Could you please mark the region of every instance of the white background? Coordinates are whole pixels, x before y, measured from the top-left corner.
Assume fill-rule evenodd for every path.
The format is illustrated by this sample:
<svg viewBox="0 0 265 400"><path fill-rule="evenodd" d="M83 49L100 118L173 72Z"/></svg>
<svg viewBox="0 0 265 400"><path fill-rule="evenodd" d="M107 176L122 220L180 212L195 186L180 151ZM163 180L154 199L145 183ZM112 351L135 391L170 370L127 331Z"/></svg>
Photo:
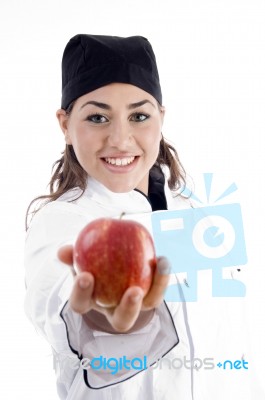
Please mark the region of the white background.
<svg viewBox="0 0 265 400"><path fill-rule="evenodd" d="M25 291L23 261L24 231L24 216L27 205L33 197L45 192L50 176L52 163L59 158L65 144L55 118L55 112L60 105L60 66L63 49L70 37L78 33L106 34L124 36L139 34L149 38L156 53L167 114L163 134L174 142L189 176L193 178L199 194L203 197L202 173L214 172L213 191L215 198L233 182L237 182L238 192L225 201L237 200L242 208L248 256L248 291L247 300L249 328L255 363L259 376L264 378L265 335L264 312L265 299L264 290L265 267L264 212L265 58L265 2L261 0L136 0L64 1L54 0L2 0L0 7L0 114L1 139L0 154L1 180L1 210L0 229L2 245L1 304L1 349L0 356L1 374L0 397L6 399L25 398L43 400L56 398L55 383L49 346L36 333L24 314L23 305Z"/></svg>

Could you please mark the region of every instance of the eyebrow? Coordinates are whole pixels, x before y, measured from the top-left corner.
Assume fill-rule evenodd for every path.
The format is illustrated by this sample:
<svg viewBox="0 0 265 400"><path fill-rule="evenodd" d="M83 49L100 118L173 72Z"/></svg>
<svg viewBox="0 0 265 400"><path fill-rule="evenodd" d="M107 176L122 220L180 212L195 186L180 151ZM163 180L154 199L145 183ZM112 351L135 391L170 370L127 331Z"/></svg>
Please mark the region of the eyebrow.
<svg viewBox="0 0 265 400"><path fill-rule="evenodd" d="M85 103L80 107L80 110L84 108L87 105L93 105L97 107L101 108L105 110L111 110L111 106L105 103L94 101L89 101ZM129 110L134 109L143 105L147 103L151 104L154 108L156 106L149 100L146 99L139 102L129 104L127 107Z"/></svg>

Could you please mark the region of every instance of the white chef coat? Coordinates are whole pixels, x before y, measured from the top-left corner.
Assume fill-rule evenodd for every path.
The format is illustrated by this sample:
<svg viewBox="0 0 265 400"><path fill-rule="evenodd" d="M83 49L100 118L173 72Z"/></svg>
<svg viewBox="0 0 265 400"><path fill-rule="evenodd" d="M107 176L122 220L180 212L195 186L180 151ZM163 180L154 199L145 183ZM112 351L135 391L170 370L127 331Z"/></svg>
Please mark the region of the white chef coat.
<svg viewBox="0 0 265 400"><path fill-rule="evenodd" d="M36 328L52 346L59 398L66 400L100 400L111 399L140 400L144 399L167 400L175 399L184 400L228 400L236 398L243 400L254 400L249 379L249 371L243 368L234 370L223 370L218 368L206 369L207 359L212 359L215 363L229 359L234 361L248 358L241 307L242 299L232 298L212 298L204 292L197 302L164 302L155 310L151 321L146 327L129 334L110 334L90 329L84 321L82 316L74 312L68 305L73 280L71 270L57 259L57 251L60 246L74 242L81 229L91 220L101 217L117 217L124 211L128 218L139 220L143 223L149 219L152 211L150 203L144 195L136 190L126 193L114 193L92 178L88 178L87 190L80 198L80 189L74 189L66 193L56 201L47 204L34 216L27 234L25 253L26 281L27 291L25 302L25 312ZM141 370L130 370L122 369L116 374L111 374L109 370L97 370L82 368L80 359L92 359L100 356L107 358L125 356L129 359L146 357L149 368ZM190 206L188 202L180 196L174 197L166 183L165 194L169 210L185 208ZM199 280L203 282L206 289L211 271L203 271ZM192 360L198 368L178 367L183 360ZM171 284L176 282L176 276L171 275ZM205 366L200 368L200 360L204 360ZM160 359L165 363L154 363Z"/></svg>

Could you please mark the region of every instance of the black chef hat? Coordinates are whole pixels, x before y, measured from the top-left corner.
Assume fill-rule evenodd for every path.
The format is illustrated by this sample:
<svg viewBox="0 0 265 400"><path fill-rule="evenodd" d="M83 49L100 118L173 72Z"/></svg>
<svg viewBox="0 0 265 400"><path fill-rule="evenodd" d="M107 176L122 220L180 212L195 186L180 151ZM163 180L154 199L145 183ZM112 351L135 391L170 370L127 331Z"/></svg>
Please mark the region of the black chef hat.
<svg viewBox="0 0 265 400"><path fill-rule="evenodd" d="M124 37L95 35L79 34L70 39L65 48L62 60L62 97L61 108L66 109L72 101L85 94L108 84L116 82L132 84L151 94L162 105L162 96L156 62L155 55L149 42L146 38L140 36Z"/></svg>

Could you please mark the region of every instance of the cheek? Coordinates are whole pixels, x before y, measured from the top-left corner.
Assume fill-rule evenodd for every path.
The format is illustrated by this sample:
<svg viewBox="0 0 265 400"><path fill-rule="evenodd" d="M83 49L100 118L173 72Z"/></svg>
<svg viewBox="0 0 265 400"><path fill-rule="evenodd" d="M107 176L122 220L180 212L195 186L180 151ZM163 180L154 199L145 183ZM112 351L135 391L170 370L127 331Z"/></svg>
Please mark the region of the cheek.
<svg viewBox="0 0 265 400"><path fill-rule="evenodd" d="M150 135L150 131L145 137L145 147L147 154L151 157L156 159L159 152L161 138L161 134L160 130L156 129L156 131L154 135L154 130Z"/></svg>
<svg viewBox="0 0 265 400"><path fill-rule="evenodd" d="M87 169L87 164L91 164L90 163L91 158L92 160L91 153L93 150L92 144L82 138L82 137L81 137L76 136L72 137L72 145L77 159L81 166L85 169Z"/></svg>
<svg viewBox="0 0 265 400"><path fill-rule="evenodd" d="M92 152L98 142L95 140L96 136L85 130L80 129L73 132L72 137L71 135L72 143L73 147L76 153L76 155L78 154L82 155L83 154L87 154L88 152Z"/></svg>

